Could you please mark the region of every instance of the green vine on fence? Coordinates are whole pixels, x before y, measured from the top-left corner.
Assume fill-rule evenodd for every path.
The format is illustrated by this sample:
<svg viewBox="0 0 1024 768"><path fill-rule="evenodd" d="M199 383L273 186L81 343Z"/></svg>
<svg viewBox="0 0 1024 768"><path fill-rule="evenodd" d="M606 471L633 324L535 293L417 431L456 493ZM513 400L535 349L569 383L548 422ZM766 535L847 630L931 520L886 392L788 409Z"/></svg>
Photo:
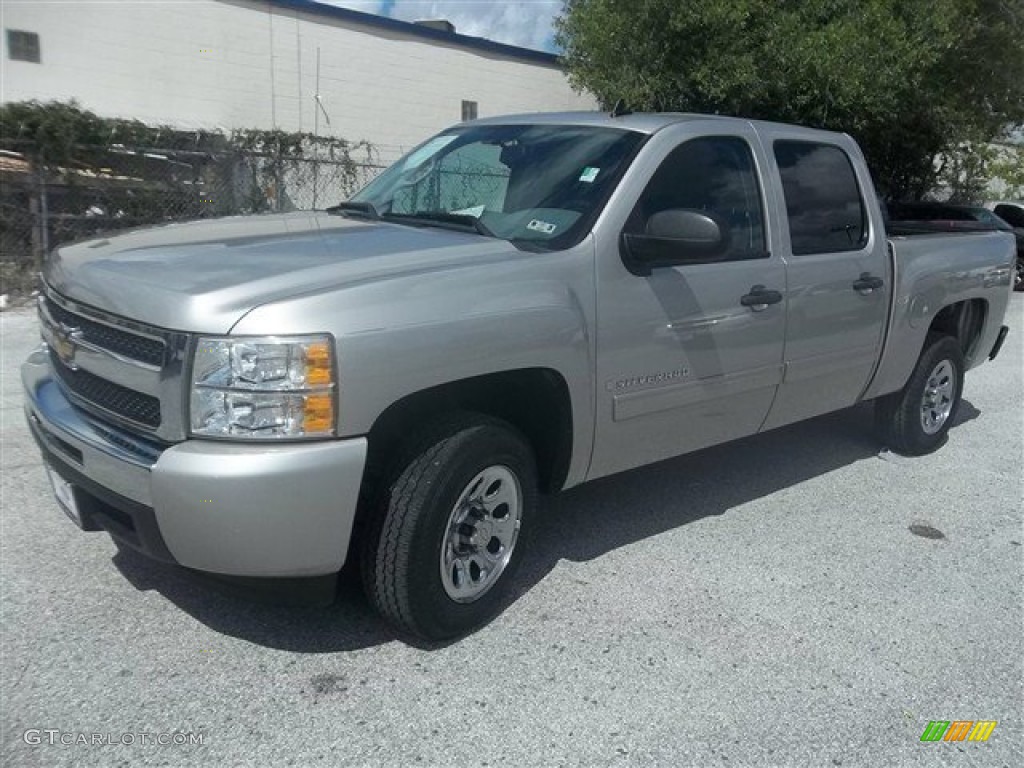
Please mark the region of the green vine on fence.
<svg viewBox="0 0 1024 768"><path fill-rule="evenodd" d="M167 178L153 178L154 168L147 158L174 161L178 169L190 169L192 184L208 184L212 181L232 190L230 197L212 204L207 195L195 197L206 215L286 210L289 206L286 188L303 175L307 190L311 189L313 207L335 202L339 193L350 193L364 180L366 167L376 165L377 153L372 143L284 130L238 129L227 133L219 131L185 130L166 125L149 125L137 120L101 117L73 102L49 102L25 101L0 105L0 148L23 157L38 186L56 178L69 189L89 185L97 173L153 182L131 192L128 204L138 216L148 210L158 220L163 198L172 191ZM331 189L323 189L325 173L329 173ZM321 197L321 192L332 195L327 201Z"/></svg>
<svg viewBox="0 0 1024 768"><path fill-rule="evenodd" d="M378 158L375 147L369 142L279 130L242 129L230 131L187 130L167 125L149 125L138 120L102 117L74 102L24 101L0 105L0 148L7 158L0 187L0 276L6 293L10 284L30 286L46 251L63 242L136 226L216 216L291 210L296 207L322 208L343 199L375 172Z"/></svg>
<svg viewBox="0 0 1024 768"><path fill-rule="evenodd" d="M253 189L262 191L254 194L249 207L255 211L265 210L269 200L275 197L280 188L282 178L291 170L295 170L299 164L313 162L314 174L317 168L317 161L329 162L337 174L353 183L357 180L359 163L372 164L378 159L374 146L365 141L353 142L335 137L319 136L309 133L292 133L276 130L245 129L234 131L229 138L230 151L263 158L264 162L251 166ZM356 152L360 153L359 161L352 155Z"/></svg>
<svg viewBox="0 0 1024 768"><path fill-rule="evenodd" d="M226 153L236 152L262 154L284 162L318 157L335 162L374 162L377 152L369 141L354 141L332 136L317 136L307 132L288 132L280 130L241 129L229 132L200 130L185 130L167 125L149 125L137 120L101 117L72 100L68 102L13 102L0 106L0 148L21 153L34 161L50 166L79 163L83 147L120 145L136 147L157 147L168 150Z"/></svg>

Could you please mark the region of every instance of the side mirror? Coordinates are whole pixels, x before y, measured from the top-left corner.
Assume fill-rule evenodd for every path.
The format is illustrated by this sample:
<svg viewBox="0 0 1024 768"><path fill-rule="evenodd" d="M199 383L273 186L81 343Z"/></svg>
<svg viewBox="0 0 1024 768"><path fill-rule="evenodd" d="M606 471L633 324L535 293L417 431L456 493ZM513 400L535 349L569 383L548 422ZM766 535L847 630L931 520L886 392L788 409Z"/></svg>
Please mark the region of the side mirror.
<svg viewBox="0 0 1024 768"><path fill-rule="evenodd" d="M729 248L729 229L712 213L687 209L668 209L654 214L647 220L643 234L622 233L621 246L623 259L630 271L640 275L650 275L652 268L682 264L710 263L722 260Z"/></svg>

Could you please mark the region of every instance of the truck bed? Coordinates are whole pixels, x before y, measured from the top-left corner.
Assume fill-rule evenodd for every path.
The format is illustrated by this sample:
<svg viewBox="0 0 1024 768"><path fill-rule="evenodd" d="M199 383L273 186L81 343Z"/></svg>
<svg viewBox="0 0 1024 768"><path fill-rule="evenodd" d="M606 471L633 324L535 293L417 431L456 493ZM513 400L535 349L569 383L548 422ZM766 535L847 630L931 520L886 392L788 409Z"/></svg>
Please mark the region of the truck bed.
<svg viewBox="0 0 1024 768"><path fill-rule="evenodd" d="M998 231L950 232L916 232L911 235L895 235L890 231L889 244L891 277L893 292L884 348L877 372L865 396L870 399L899 389L906 380L926 337L934 308L975 299L980 309L987 314L1002 318L1011 294L1013 267L1013 234ZM994 343L999 325L988 323L988 329L971 350L964 350L968 368L982 363ZM994 286L1005 286L1005 290L993 291Z"/></svg>

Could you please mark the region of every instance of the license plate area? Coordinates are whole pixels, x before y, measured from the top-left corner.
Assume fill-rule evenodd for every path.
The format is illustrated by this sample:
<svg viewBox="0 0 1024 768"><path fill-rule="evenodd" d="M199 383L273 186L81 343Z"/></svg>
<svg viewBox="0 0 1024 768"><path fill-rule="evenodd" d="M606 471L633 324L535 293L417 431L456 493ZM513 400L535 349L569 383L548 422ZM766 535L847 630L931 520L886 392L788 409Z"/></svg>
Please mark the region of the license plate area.
<svg viewBox="0 0 1024 768"><path fill-rule="evenodd" d="M81 514L77 502L74 486L67 482L47 464L46 472L55 497L59 505L68 517L80 528L84 528Z"/></svg>

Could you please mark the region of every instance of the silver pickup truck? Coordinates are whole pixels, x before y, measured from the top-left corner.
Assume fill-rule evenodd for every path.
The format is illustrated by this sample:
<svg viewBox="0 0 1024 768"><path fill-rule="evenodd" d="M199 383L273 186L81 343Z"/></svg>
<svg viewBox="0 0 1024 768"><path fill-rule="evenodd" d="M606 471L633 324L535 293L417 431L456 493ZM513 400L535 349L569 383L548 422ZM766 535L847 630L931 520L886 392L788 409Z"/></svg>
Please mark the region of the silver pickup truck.
<svg viewBox="0 0 1024 768"><path fill-rule="evenodd" d="M39 310L44 345L22 366L27 415L61 506L84 530L101 530L155 558L231 578L330 580L350 558L359 561L368 596L382 615L405 633L437 639L462 635L494 615L505 599L542 491L551 493L606 475L873 400L882 437L896 451L918 455L939 447L956 416L966 371L998 353L1015 257L1012 236L997 232L889 238L860 149L848 136L784 125L693 115L604 115L587 113L483 119L454 127L423 143L347 202L324 211L174 224L59 248L48 258Z"/></svg>

